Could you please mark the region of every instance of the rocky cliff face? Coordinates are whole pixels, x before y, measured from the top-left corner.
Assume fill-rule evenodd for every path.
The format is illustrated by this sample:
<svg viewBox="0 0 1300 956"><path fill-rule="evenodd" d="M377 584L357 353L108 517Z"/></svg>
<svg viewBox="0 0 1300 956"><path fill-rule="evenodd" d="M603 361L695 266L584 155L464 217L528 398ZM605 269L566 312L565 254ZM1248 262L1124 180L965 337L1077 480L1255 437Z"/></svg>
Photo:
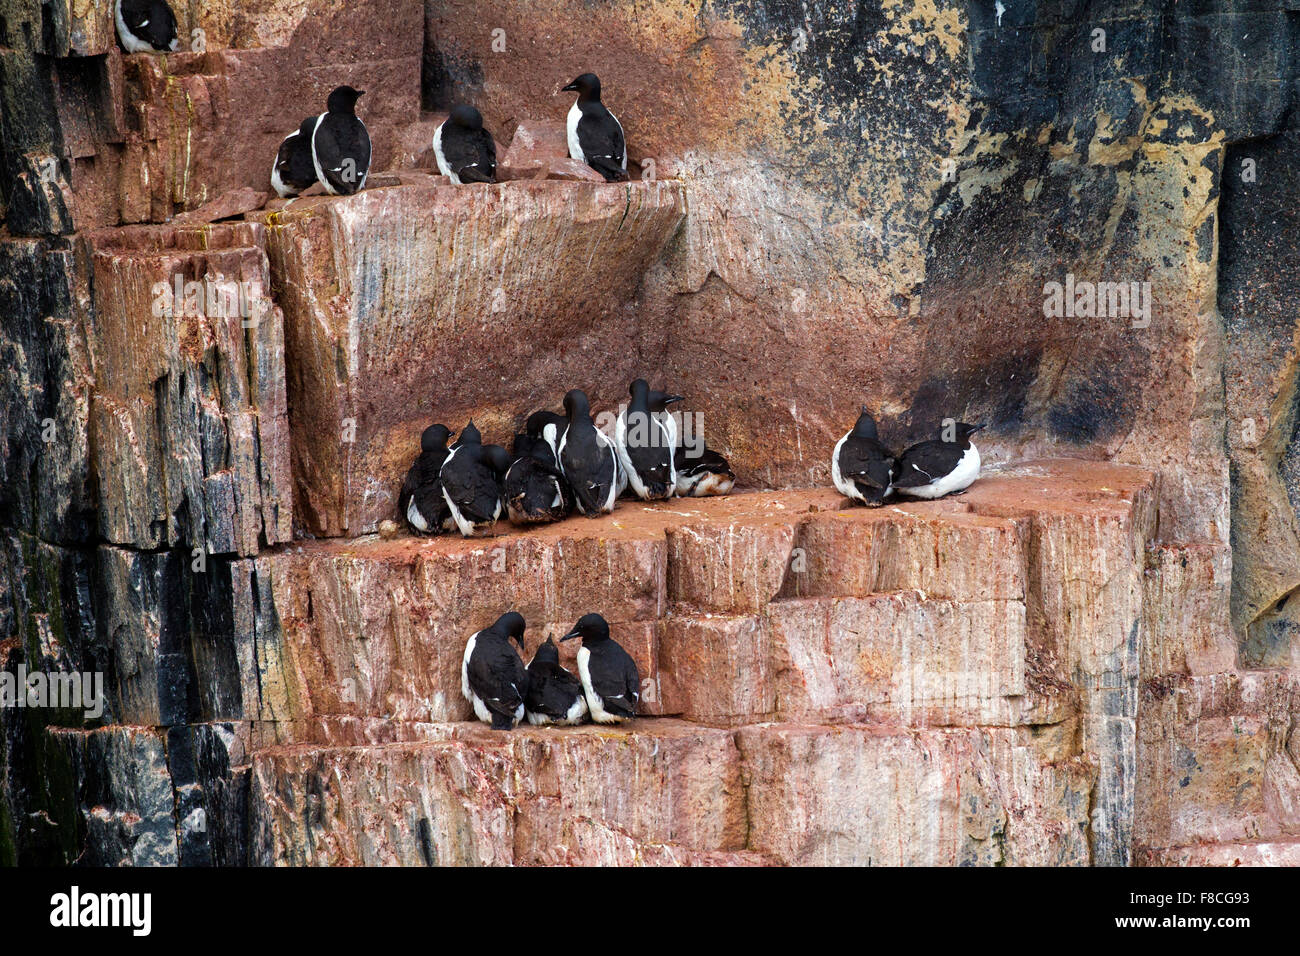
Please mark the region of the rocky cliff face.
<svg viewBox="0 0 1300 956"><path fill-rule="evenodd" d="M103 674L105 710L0 708L0 861L28 863L1300 863L1300 600L1300 447L1295 270L1297 15L1289 3L1231 0L989 4L882 0L815 11L788 1L595 4L565 0L449 2L176 4L184 51L164 57L119 52L109 2L0 0L0 390L0 664L7 673ZM647 371L690 397L710 443L732 458L744 492L728 500L679 502L475 542L376 538L425 423L473 418L495 439L576 384L609 408ZM531 643L599 608L643 670L647 716L624 729L491 733L468 723L456 673L465 636L511 606L526 614ZM959 500L846 511L827 486L829 450L865 401L900 445L949 417L987 421L989 474ZM355 197L265 200L278 141L343 82L368 90L360 106L377 148L369 188ZM586 70L599 73L628 137L633 183L590 183L553 156L568 99L554 91ZM432 175L428 141L442 111L459 99L480 106L512 182L459 189Z"/></svg>

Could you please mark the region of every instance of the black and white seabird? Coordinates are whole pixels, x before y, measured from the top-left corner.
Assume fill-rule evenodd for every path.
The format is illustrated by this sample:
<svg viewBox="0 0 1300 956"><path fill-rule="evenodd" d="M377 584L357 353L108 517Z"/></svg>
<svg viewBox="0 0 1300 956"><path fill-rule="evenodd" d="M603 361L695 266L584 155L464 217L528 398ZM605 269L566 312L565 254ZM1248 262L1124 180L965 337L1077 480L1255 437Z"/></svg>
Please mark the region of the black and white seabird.
<svg viewBox="0 0 1300 956"><path fill-rule="evenodd" d="M574 495L578 511L590 517L613 511L619 490L619 463L613 441L597 429L591 417L588 398L582 390L572 389L566 395L564 401L567 417L565 428L560 438L558 457L562 471Z"/></svg>
<svg viewBox="0 0 1300 956"><path fill-rule="evenodd" d="M615 444L621 466L635 495L642 500L663 500L675 494L676 474L674 466L675 444L675 430L665 424L664 417L672 424L672 418L665 413L667 405L683 399L656 391L658 410L666 414L657 415L651 404L651 391L645 379L637 379L629 386L631 401L618 415L615 428Z"/></svg>
<svg viewBox="0 0 1300 956"><path fill-rule="evenodd" d="M894 464L892 485L897 493L917 498L934 499L964 491L978 478L981 465L980 453L969 437L985 425L972 425L960 422L955 424L953 439L948 441L941 439L924 441L907 448Z"/></svg>
<svg viewBox="0 0 1300 956"><path fill-rule="evenodd" d="M151 52L176 52L179 48L176 17L165 0L115 0L115 20L118 36L127 53Z"/></svg>
<svg viewBox="0 0 1300 956"><path fill-rule="evenodd" d="M892 469L897 457L879 442L876 423L864 405L852 430L838 441L832 453L832 477L835 488L849 498L869 506L880 506L891 493Z"/></svg>
<svg viewBox="0 0 1300 956"><path fill-rule="evenodd" d="M484 128L482 117L476 108L466 105L457 105L451 109L448 119L438 126L433 138L433 149L439 171L454 184L471 183L494 183L496 178L496 151L492 135Z"/></svg>
<svg viewBox="0 0 1300 956"><path fill-rule="evenodd" d="M601 82L595 74L585 73L561 89L578 92L578 97L567 117L567 133L570 156L596 170L608 181L624 181L628 179L624 131L617 118L601 102Z"/></svg>
<svg viewBox="0 0 1300 956"><path fill-rule="evenodd" d="M502 512L500 479L509 468L509 455L502 446L481 444L481 434L471 421L459 435L440 471L443 496L456 527L463 536L470 537L490 531Z"/></svg>
<svg viewBox="0 0 1300 956"><path fill-rule="evenodd" d="M312 153L312 136L319 117L314 116L303 120L299 128L284 139L278 151L271 175L272 186L279 196L286 199L295 197L316 183L317 179Z"/></svg>
<svg viewBox="0 0 1300 956"><path fill-rule="evenodd" d="M450 512L443 495L440 472L449 452L446 446L451 431L443 424L434 424L425 429L421 437L421 451L408 471L399 494L398 508L400 516L415 533L422 534L437 533L450 521Z"/></svg>
<svg viewBox="0 0 1300 956"><path fill-rule="evenodd" d="M527 670L528 684L525 706L527 720L534 725L560 724L565 725L577 725L585 720L589 709L582 683L560 664L558 647L549 636L538 648Z"/></svg>
<svg viewBox="0 0 1300 956"><path fill-rule="evenodd" d="M365 93L348 86L340 86L333 90L327 99L327 111L319 116L312 139L312 155L316 176L327 192L333 195L350 195L364 188L371 157L371 141L365 125L355 114L356 101Z"/></svg>
<svg viewBox="0 0 1300 956"><path fill-rule="evenodd" d="M679 442L674 460L676 472L676 494L680 497L702 497L728 495L734 487L735 475L724 456L708 448L701 438L693 449Z"/></svg>
<svg viewBox="0 0 1300 956"><path fill-rule="evenodd" d="M554 521L564 518L568 511L563 477L550 446L541 438L519 433L515 438L512 451L513 461L505 475L503 489L508 517L513 523L524 524Z"/></svg>
<svg viewBox="0 0 1300 956"><path fill-rule="evenodd" d="M462 662L462 693L472 706L476 717L495 729L510 730L525 716L525 700L528 690L528 675L521 658L509 642L514 638L522 651L525 620L518 612L508 612L500 617L492 626L475 633L467 641Z"/></svg>
<svg viewBox="0 0 1300 956"><path fill-rule="evenodd" d="M608 624L600 614L590 613L582 617L562 641L580 637L583 642L577 656L579 675L592 718L595 722L604 724L619 723L635 717L640 694L640 676L635 661L619 644L610 637Z"/></svg>

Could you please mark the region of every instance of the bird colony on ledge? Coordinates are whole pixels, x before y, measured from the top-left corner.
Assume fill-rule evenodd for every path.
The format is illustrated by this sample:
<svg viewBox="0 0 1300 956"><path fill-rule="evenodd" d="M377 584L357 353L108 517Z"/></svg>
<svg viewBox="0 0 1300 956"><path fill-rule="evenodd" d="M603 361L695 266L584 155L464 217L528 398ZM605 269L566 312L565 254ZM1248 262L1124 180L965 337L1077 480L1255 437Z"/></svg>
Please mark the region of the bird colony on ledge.
<svg viewBox="0 0 1300 956"><path fill-rule="evenodd" d="M423 430L419 454L406 475L399 495L398 516L418 536L456 531L467 538L491 533L503 513L516 525L558 521L576 512L591 518L612 512L621 495L648 501L729 494L737 479L727 460L695 436L686 440L670 407L684 397L651 389L643 378L629 385L630 402L618 412L612 438L595 426L586 392L574 388L563 397L564 414L542 409L529 415L510 449L486 443L471 420L450 447L451 429L438 422ZM543 641L527 668L510 642L524 648L525 619L513 610L467 640L462 663L462 692L479 720L505 731L526 719L533 725L617 724L635 717L641 686L636 662L612 637L601 614L586 613L560 641L581 639L576 678L562 666L554 640ZM896 455L879 440L876 421L864 406L854 426L835 446L830 460L834 487L853 502L877 508L894 494L930 500L964 492L978 477L982 460L970 436L984 426L947 421L936 440L921 441ZM364 92L343 85L330 92L324 112L307 118L283 140L271 170L271 184L279 196L290 200L318 183L330 195L350 195L364 188L372 155L370 136L354 108ZM600 78L587 72L561 89L578 94L567 118L568 153L612 182L628 179L624 129L602 101ZM495 144L477 108L458 103L434 133L432 147L439 171L455 185L496 182ZM116 0L116 29L127 52L176 51L176 19L164 0ZM396 534L397 524L385 520L381 533Z"/></svg>

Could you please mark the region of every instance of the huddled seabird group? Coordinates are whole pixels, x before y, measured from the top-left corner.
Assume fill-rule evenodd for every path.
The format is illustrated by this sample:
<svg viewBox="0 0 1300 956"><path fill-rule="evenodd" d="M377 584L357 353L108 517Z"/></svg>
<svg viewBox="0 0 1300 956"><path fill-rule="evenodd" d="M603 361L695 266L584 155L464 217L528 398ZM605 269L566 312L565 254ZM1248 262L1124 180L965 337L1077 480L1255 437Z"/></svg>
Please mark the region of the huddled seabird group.
<svg viewBox="0 0 1300 956"><path fill-rule="evenodd" d="M416 534L425 535L454 530L468 537L488 534L503 515L514 524L524 525L561 520L573 512L593 517L613 511L620 496L627 494L648 502L679 496L700 497L730 493L736 479L726 459L697 440L683 445L676 420L668 408L685 398L650 388L644 379L636 379L629 388L631 402L618 413L612 438L596 427L586 392L573 388L564 395L564 415L543 408L526 416L523 432L514 435L510 451L499 445L482 443L482 435L471 420L448 450L451 431L442 423L430 425L421 435L421 448L404 479L398 499L398 516ZM689 476L678 470L679 463L690 466Z"/></svg>
<svg viewBox="0 0 1300 956"><path fill-rule="evenodd" d="M620 724L635 717L641 694L641 678L635 661L611 635L605 617L593 612L582 616L560 642L582 639L577 655L577 678L561 665L558 647L550 636L539 646L527 668L510 643L513 639L523 651L526 622L520 613L510 610L489 627L474 633L466 642L461 669L462 692L479 720L498 730L510 730L526 718L531 725L577 725L589 718L598 724Z"/></svg>

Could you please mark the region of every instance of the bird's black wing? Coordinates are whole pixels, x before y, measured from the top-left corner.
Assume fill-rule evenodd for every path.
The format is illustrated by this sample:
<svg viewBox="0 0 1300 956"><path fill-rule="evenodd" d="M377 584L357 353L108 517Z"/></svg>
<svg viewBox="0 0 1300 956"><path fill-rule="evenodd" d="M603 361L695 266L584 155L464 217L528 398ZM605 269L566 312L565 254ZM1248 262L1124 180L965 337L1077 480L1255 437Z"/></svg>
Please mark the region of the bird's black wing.
<svg viewBox="0 0 1300 956"><path fill-rule="evenodd" d="M881 491L889 487L892 476L891 472L894 458L879 442L869 438L858 437L850 435L840 450L839 466L841 475L850 480Z"/></svg>
<svg viewBox="0 0 1300 956"><path fill-rule="evenodd" d="M553 665L535 665L529 672L529 685L526 706L529 711L548 715L554 718L566 717L570 708L582 692L580 682L561 667Z"/></svg>
<svg viewBox="0 0 1300 956"><path fill-rule="evenodd" d="M484 703L491 712L513 718L518 706L523 703L528 690L527 673L522 662L513 648L507 644L495 642L487 647L477 644L466 668L466 674L470 688Z"/></svg>
<svg viewBox="0 0 1300 956"><path fill-rule="evenodd" d="M893 485L902 488L924 486L946 475L956 468L964 454L964 449L959 443L930 440L916 444L905 450L895 464Z"/></svg>
<svg viewBox="0 0 1300 956"><path fill-rule="evenodd" d="M611 642L607 650L597 659L594 654L587 665L593 689L600 697L606 710L627 717L635 716L640 694L640 675L634 660L622 647Z"/></svg>
<svg viewBox="0 0 1300 956"><path fill-rule="evenodd" d="M475 522L491 521L500 499L500 488L495 472L481 463L466 459L463 463L458 455L443 469L441 478L445 489L464 517Z"/></svg>
<svg viewBox="0 0 1300 956"><path fill-rule="evenodd" d="M717 474L725 474L734 477L726 458L705 446L698 455L692 455L684 446L678 445L678 471L689 477L704 473Z"/></svg>
<svg viewBox="0 0 1300 956"><path fill-rule="evenodd" d="M625 145L621 126L609 111L603 107L584 112L577 125L577 137L587 164L598 171L609 181L620 181L628 178L623 165Z"/></svg>

